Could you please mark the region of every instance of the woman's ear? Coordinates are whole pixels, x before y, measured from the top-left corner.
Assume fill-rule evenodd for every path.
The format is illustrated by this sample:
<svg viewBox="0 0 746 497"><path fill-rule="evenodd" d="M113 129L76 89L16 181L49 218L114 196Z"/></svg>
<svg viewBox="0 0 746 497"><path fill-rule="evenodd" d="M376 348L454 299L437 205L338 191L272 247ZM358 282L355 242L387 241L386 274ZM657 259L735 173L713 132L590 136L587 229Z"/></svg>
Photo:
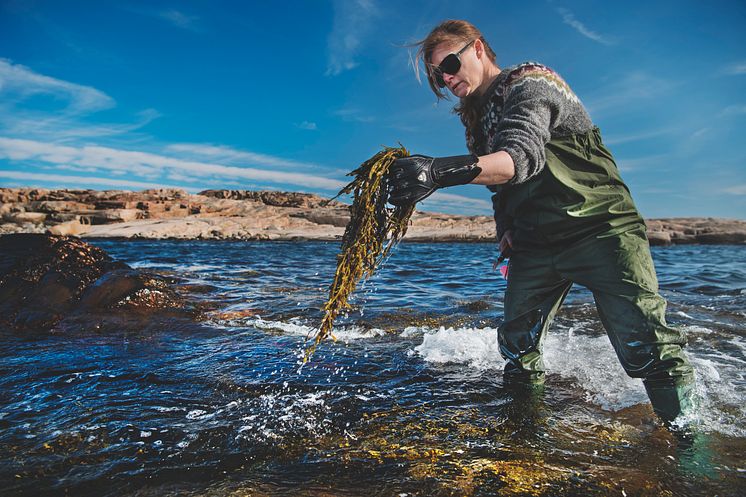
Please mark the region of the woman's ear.
<svg viewBox="0 0 746 497"><path fill-rule="evenodd" d="M480 60L484 52L484 46L480 39L476 39L474 43L475 53L476 57Z"/></svg>

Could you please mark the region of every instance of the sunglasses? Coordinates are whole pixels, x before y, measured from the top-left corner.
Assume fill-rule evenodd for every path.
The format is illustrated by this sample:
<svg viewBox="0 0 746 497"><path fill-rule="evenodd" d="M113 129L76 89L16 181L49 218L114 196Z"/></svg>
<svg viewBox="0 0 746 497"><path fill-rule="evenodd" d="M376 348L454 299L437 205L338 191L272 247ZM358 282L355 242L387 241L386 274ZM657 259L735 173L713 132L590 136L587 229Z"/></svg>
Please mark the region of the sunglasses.
<svg viewBox="0 0 746 497"><path fill-rule="evenodd" d="M444 58L438 66L431 66L431 71L436 83L439 88L445 88L446 84L443 77L443 74L455 75L460 70L462 63L461 65L460 55L476 40L472 40L456 53L451 53Z"/></svg>

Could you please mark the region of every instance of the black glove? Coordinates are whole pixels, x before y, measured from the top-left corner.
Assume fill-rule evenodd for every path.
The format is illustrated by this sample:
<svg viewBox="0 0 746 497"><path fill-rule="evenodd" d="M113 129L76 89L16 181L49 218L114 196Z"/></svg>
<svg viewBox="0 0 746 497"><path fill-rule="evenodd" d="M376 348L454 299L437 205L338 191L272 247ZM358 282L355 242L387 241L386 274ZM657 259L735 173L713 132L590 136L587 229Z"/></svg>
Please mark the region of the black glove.
<svg viewBox="0 0 746 497"><path fill-rule="evenodd" d="M411 205L426 198L439 188L470 183L475 178L479 175L482 169L477 165L478 157L474 155L468 155L436 158L420 155L413 155L408 157L397 159L391 166L388 173L389 189L389 201L392 205L399 206Z"/></svg>

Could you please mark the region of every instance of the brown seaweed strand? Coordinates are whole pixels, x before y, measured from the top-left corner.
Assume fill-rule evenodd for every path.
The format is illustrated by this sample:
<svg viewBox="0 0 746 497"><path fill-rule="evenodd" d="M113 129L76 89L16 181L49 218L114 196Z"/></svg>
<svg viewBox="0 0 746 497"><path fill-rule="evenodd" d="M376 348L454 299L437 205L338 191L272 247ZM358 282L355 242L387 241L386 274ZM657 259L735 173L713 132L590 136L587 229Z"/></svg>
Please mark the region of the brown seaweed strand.
<svg viewBox="0 0 746 497"><path fill-rule="evenodd" d="M342 238L341 250L337 257L337 266L327 302L321 307L324 315L313 342L306 350L304 356L304 364L312 356L320 342L329 336L336 339L332 333L334 321L342 311L350 308L348 300L360 281L370 277L400 239L405 235L410 218L414 210L414 206L387 208L388 188L386 174L391 165L397 158L409 156L408 151L403 147L386 147L349 174L355 178L337 194L353 194L353 203L350 209L350 218Z"/></svg>

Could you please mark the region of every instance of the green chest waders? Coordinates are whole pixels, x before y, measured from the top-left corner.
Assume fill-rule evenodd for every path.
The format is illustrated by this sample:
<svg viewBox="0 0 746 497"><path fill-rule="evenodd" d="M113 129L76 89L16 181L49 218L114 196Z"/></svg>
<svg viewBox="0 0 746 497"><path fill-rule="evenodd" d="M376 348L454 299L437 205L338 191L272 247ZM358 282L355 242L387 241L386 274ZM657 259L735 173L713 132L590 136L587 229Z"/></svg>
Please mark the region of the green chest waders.
<svg viewBox="0 0 746 497"><path fill-rule="evenodd" d="M546 146L547 163L540 174L522 184L506 186L498 190L498 206L513 220L513 245L505 303L505 321L498 329L498 339L501 352L506 361L506 377L541 382L545 370L542 358L542 347L548 326L573 283L582 284L593 293L599 315L619 359L628 375L642 378L654 409L664 420L672 420L686 407L693 382L693 371L682 349L686 339L681 332L668 326L665 321L665 301L658 295L658 285L643 222L609 152L602 143L598 129L586 133L553 139Z"/></svg>

